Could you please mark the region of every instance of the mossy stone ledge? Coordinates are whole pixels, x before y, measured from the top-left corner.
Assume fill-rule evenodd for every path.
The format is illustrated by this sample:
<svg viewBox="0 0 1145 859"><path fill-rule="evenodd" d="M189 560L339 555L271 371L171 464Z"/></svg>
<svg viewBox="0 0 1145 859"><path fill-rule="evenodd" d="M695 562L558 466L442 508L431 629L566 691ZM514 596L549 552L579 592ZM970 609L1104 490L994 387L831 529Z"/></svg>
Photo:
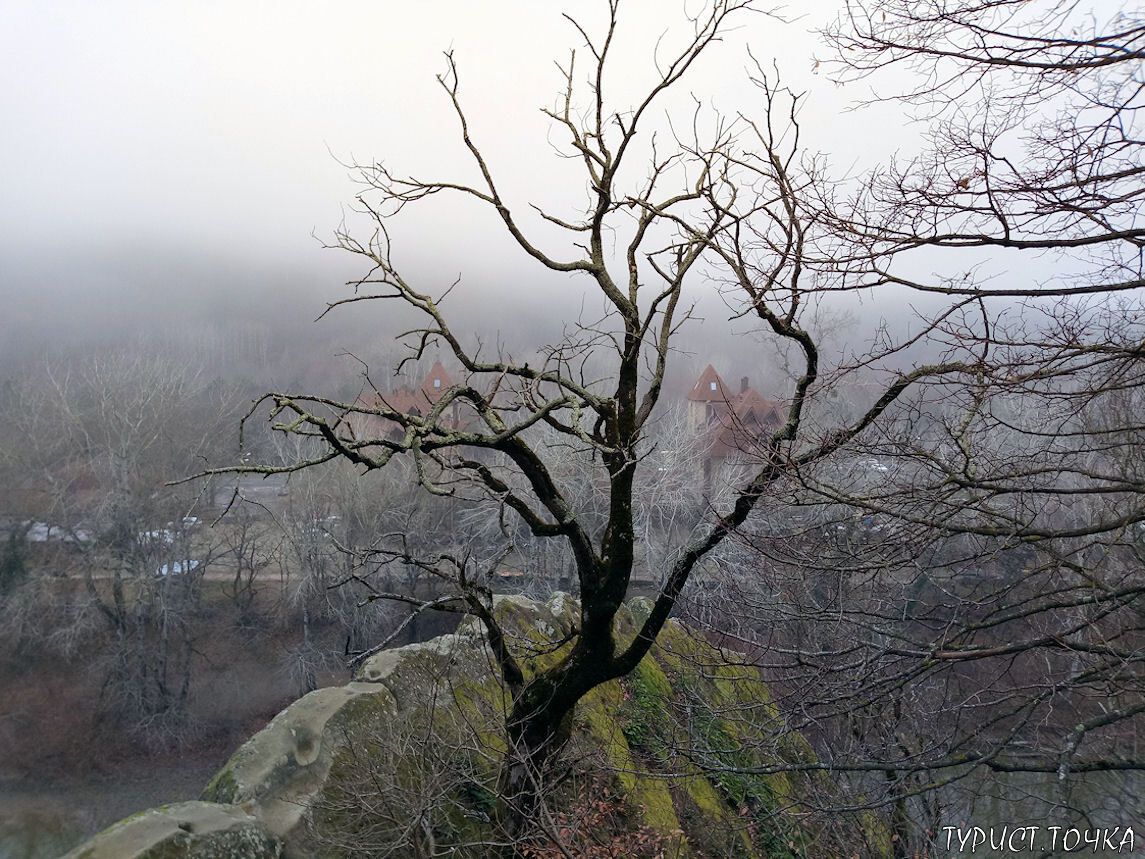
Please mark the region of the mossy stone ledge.
<svg viewBox="0 0 1145 859"><path fill-rule="evenodd" d="M498 769L504 754L503 719L510 702L497 677L481 624L469 617L451 635L380 652L364 662L350 684L314 691L286 708L231 756L203 793L202 800L145 812L111 827L69 855L68 859L195 857L201 859L371 856L370 838L425 837L438 851L457 845L451 855L477 857L492 837ZM555 814L575 810L587 794L610 797L608 823L598 825L595 837L622 837L637 831L654 835L660 851L680 857L830 856L847 822L828 822L811 811L836 792L832 780L821 772L758 773L773 764L815 763L815 755L805 738L789 729L758 669L729 660L701 634L672 619L633 675L598 686L578 704L565 761L577 771L547 798ZM579 619L579 603L565 593L541 603L520 596L496 597L493 610L527 675L555 665L571 645L566 640ZM889 856L878 825L851 826L848 855ZM620 648L634 637L649 605L636 599L618 613L616 633ZM411 814L421 822L415 836L407 826ZM241 843L247 852L224 852Z"/></svg>

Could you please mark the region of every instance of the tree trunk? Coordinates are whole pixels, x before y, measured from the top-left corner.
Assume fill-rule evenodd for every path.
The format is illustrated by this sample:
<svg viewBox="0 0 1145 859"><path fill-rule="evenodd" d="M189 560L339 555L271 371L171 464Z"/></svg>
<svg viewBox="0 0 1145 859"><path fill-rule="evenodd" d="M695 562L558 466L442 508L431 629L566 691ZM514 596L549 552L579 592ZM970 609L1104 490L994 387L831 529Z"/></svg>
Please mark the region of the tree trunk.
<svg viewBox="0 0 1145 859"><path fill-rule="evenodd" d="M507 750L501 773L499 821L502 832L511 845L506 855L515 855L522 838L526 836L537 813L546 783L552 777L551 768L570 737L575 706L591 689L618 676L613 659L612 620L615 611L599 613L593 618L582 615L584 624L571 653L558 664L536 675L523 685L515 697L506 721Z"/></svg>
<svg viewBox="0 0 1145 859"><path fill-rule="evenodd" d="M552 689L552 685L541 678L529 685L514 704L507 721L507 735L508 745L501 775L499 824L511 847L504 855L516 855L519 844L527 835L536 816L549 767L559 755L569 737L573 707L557 707L550 692L547 702L536 703L542 698L543 691Z"/></svg>

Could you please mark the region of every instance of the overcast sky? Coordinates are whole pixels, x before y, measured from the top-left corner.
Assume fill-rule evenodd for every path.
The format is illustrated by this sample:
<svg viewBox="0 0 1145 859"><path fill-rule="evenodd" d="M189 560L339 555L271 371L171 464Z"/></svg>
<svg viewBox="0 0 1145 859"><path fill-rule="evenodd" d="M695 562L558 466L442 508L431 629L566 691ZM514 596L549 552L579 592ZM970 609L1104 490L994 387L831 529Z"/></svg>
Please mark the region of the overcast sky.
<svg viewBox="0 0 1145 859"><path fill-rule="evenodd" d="M556 191L544 176L546 122L536 108L551 103L560 82L554 63L576 45L576 35L560 15L560 3L384 2L119 2L6 0L0 7L0 96L3 205L0 225L7 244L31 246L104 242L174 243L243 254L310 255L312 228L324 233L338 222L340 204L351 199L355 189L334 157L381 158L412 170L452 170L460 153L448 107L433 79L443 68L441 51L453 49L463 72L463 93L480 142L540 197ZM697 72L691 90L729 108L751 96L741 85L746 57L737 39L748 39L761 59L777 58L785 75L801 86L812 86L813 37L806 33L809 18L786 27L761 17L745 18L739 32ZM649 79L652 39L677 22L674 2L631 3L625 12L613 86ZM821 80L808 115L824 115L840 103L829 84ZM821 13L833 4L821 2L800 5Z"/></svg>
<svg viewBox="0 0 1145 859"><path fill-rule="evenodd" d="M327 298L344 294L339 282L361 267L320 248L312 233L328 238L357 189L340 160L382 159L393 169L425 177L473 179L448 104L433 77L444 69L442 51L453 50L462 73L462 93L476 141L483 147L515 207L534 201L574 211L585 183L545 142L552 129L537 108L552 104L562 81L556 66L580 40L559 12L577 8L590 32L600 32L602 3L473 2L466 0L311 2L221 2L6 0L0 7L0 260L6 284L81 293L90 301L116 289L133 259L146 257L154 289L182 288L178 260L193 255L276 277L285 271ZM841 91L813 69L819 43L809 29L838 7L834 0L814 0L786 13L796 21L785 25L764 16L743 16L739 28L696 69L689 90L725 111L752 110L757 99L745 83L746 43L765 64L775 60L788 83L808 93L804 117L809 147L833 151L841 167L861 152L884 153L897 144L874 117L863 124L842 109L862 93ZM519 258L492 221L472 206L437 206L408 218L398 235L400 259L444 281L460 272L475 296L530 282L537 267ZM620 40L608 83L621 102L650 79L657 37L681 38L679 4L665 0L632 0L622 5ZM155 276L170 254L172 277ZM109 255L120 268L113 276L102 270Z"/></svg>

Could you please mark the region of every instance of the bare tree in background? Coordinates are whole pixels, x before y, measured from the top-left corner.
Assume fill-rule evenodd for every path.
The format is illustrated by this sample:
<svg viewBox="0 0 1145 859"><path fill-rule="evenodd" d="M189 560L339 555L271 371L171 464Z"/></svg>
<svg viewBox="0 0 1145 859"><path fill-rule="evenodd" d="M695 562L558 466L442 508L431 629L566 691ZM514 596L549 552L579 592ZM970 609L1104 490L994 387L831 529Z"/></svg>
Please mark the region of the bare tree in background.
<svg viewBox="0 0 1145 859"><path fill-rule="evenodd" d="M997 2L914 3L852 2L826 34L838 53L827 69L844 82L868 81L880 98L900 100L926 130L923 151L875 170L855 189L820 187L818 211L838 242L807 269L831 276L826 290L863 292L898 285L932 311L911 336L885 343L841 369L864 380L890 375L882 361L897 355L900 367L923 347L968 371L917 385L852 445L847 461L822 460L799 469L737 534L744 569L722 601L724 628L771 668L795 729L827 733L823 764L867 798L892 804L897 856L925 849L941 819L965 819L978 791L1011 800L1034 791L1065 819L1088 819L1098 809L1130 801L1136 790L1118 779L1144 766L1137 742L1144 712L1141 550L1144 476L1140 460L1143 314L1142 124L1145 21L1137 11L1004 0ZM914 77L883 75L892 68Z"/></svg>
<svg viewBox="0 0 1145 859"><path fill-rule="evenodd" d="M418 484L431 495L492 499L507 525L564 545L574 561L580 626L554 666L531 674L513 652L491 611L490 568L449 552L421 558L391 547L404 560L449 576L453 591L435 606L480 617L512 704L506 720L502 823L511 836L524 827L541 776L567 739L572 711L589 689L632 671L652 645L694 572L736 541L767 531L756 506L794 516L802 505L858 508L892 522L988 539L981 552L1058 540L1052 576L1075 577L1065 604L1081 611L1080 582L1105 608L1085 622L1033 634L1015 646L1086 653L1099 664L1078 667L1078 676L1128 684L1113 715L1088 715L1054 767L1141 767L1141 761L1101 755L1088 763L1075 756L1082 736L1142 712L1136 644L1104 633L1098 620L1134 610L1140 582L1128 573L1094 573L1085 548L1145 520L1138 473L1120 470L1138 441L1133 411L1106 407L1138 384L1142 339L1136 290L1141 284L1140 164L1132 130L1140 94L1140 26L1125 15L1113 20L1109 34L1074 38L1058 32L1079 10L1047 11L1033 40L1005 33L995 22L1037 3L855 4L833 33L852 74L906 62L931 75L915 94L938 112L933 153L877 171L856 187L828 182L823 161L802 154L796 97L753 64L760 107L733 118L691 105L683 115L668 97L735 22L754 25L751 0L716 0L695 17L673 53L660 44L654 82L641 100L619 106L609 99L611 59L625 36L619 0L611 0L601 32L572 21L585 47L561 66L565 87L548 114L563 151L584 173L567 200L575 215L526 206L502 196L498 169L469 130L455 59L439 79L478 179L423 179L395 173L381 163L357 165L364 188L358 199L375 228L367 239L341 231L337 243L369 266L348 302L394 301L420 314L423 325L405 336L416 359L441 346L464 376L421 414L391 408L383 394L355 402L281 392L266 394L275 430L320 441L320 453L283 466L243 465L217 471L275 473L346 459L367 473L408 457ZM666 553L650 613L633 640L616 640L614 620L637 565L637 512L664 380L692 293L718 282L737 317L756 319L762 335L785 344L795 369L781 425L744 445L743 477L720 487L703 522ZM388 224L407 207L452 194L483 206L536 265L586 282L607 305L606 318L540 350L536 364L495 354L448 319L446 299L403 273L390 247ZM875 291L900 304L907 289L925 292L942 301L902 338L880 328L861 354L852 346L826 354L810 322L819 303L836 291ZM1070 282L1014 283L960 275L930 282L900 273L918 251L971 248L1061 253L1071 266ZM956 629L925 629L908 648L890 634L876 646L901 661L897 673L868 674L874 703L910 709L910 698L886 696L930 671L935 661L982 657L981 617ZM944 761L1035 767L1002 756L1007 736L1001 727L986 751L972 750L954 734L927 758L899 743L900 761L871 761L894 750L866 745L854 757L895 781ZM600 492L584 492L562 477L562 461L581 456ZM1053 498L1088 498L1085 522L1059 515ZM832 395L854 388L865 393L849 415L831 406ZM1082 101L1068 113L1030 111L1049 97ZM1022 613L1024 604L1003 592L989 612ZM671 133L650 134L662 106L674 119ZM1020 711L1050 705L1041 693L1013 702ZM1019 157L999 144L1009 134L1028 149ZM821 574L806 560L805 579ZM857 538L846 552L863 554Z"/></svg>
<svg viewBox="0 0 1145 859"><path fill-rule="evenodd" d="M152 356L121 354L95 355L78 364L55 367L21 385L13 417L19 463L17 470L22 509L42 518L23 527L39 529L44 552L53 552L34 580L35 598L20 611L38 620L34 645L75 652L97 625L105 630L103 706L106 712L161 744L185 731L199 613L201 577L215 554L215 545L192 512L197 500L195 492L164 487L165 478L219 453L211 449L226 418L227 400L184 365ZM78 579L80 588L43 581L49 573Z"/></svg>

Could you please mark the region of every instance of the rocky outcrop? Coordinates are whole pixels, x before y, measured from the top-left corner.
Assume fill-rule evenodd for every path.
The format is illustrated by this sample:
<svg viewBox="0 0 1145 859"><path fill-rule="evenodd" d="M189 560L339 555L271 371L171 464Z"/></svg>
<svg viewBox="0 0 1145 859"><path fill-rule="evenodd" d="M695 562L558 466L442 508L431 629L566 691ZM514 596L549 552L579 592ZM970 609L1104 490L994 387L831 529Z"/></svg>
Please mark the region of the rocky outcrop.
<svg viewBox="0 0 1145 859"><path fill-rule="evenodd" d="M345 686L320 689L310 693L280 713L263 729L237 751L204 791L203 800L240 806L256 817L272 832L287 836L299 825L313 798L325 784L336 751L345 744L367 741L396 711L392 694L382 684L353 682Z"/></svg>
<svg viewBox="0 0 1145 859"><path fill-rule="evenodd" d="M63 859L180 859L185 856L200 859L275 859L282 856L282 842L272 835L252 816L234 806L200 802L184 802L146 811L115 824L66 855Z"/></svg>
<svg viewBox="0 0 1145 859"><path fill-rule="evenodd" d="M507 703L478 622L468 619L451 635L375 654L347 686L317 690L289 706L235 753L204 791L203 800L150 811L115 825L69 855L78 859L145 857L316 856L407 855L402 847L418 843L424 856L449 850L458 856L483 856L492 837L498 767L505 751L501 728ZM630 677L598 687L577 708L565 771L548 799L549 825L572 839L606 840L635 856L662 850L680 856L824 855L825 828L809 814L809 797L833 790L826 776L767 773L767 763L814 761L806 740L787 730L757 669L733 663L699 635L670 620L656 646ZM495 609L527 673L542 669L562 657L579 608L567 595L557 594L545 604L518 597L497 597ZM636 600L620 613L618 633L622 641L634 635L649 606ZM225 852L241 842L246 852Z"/></svg>

